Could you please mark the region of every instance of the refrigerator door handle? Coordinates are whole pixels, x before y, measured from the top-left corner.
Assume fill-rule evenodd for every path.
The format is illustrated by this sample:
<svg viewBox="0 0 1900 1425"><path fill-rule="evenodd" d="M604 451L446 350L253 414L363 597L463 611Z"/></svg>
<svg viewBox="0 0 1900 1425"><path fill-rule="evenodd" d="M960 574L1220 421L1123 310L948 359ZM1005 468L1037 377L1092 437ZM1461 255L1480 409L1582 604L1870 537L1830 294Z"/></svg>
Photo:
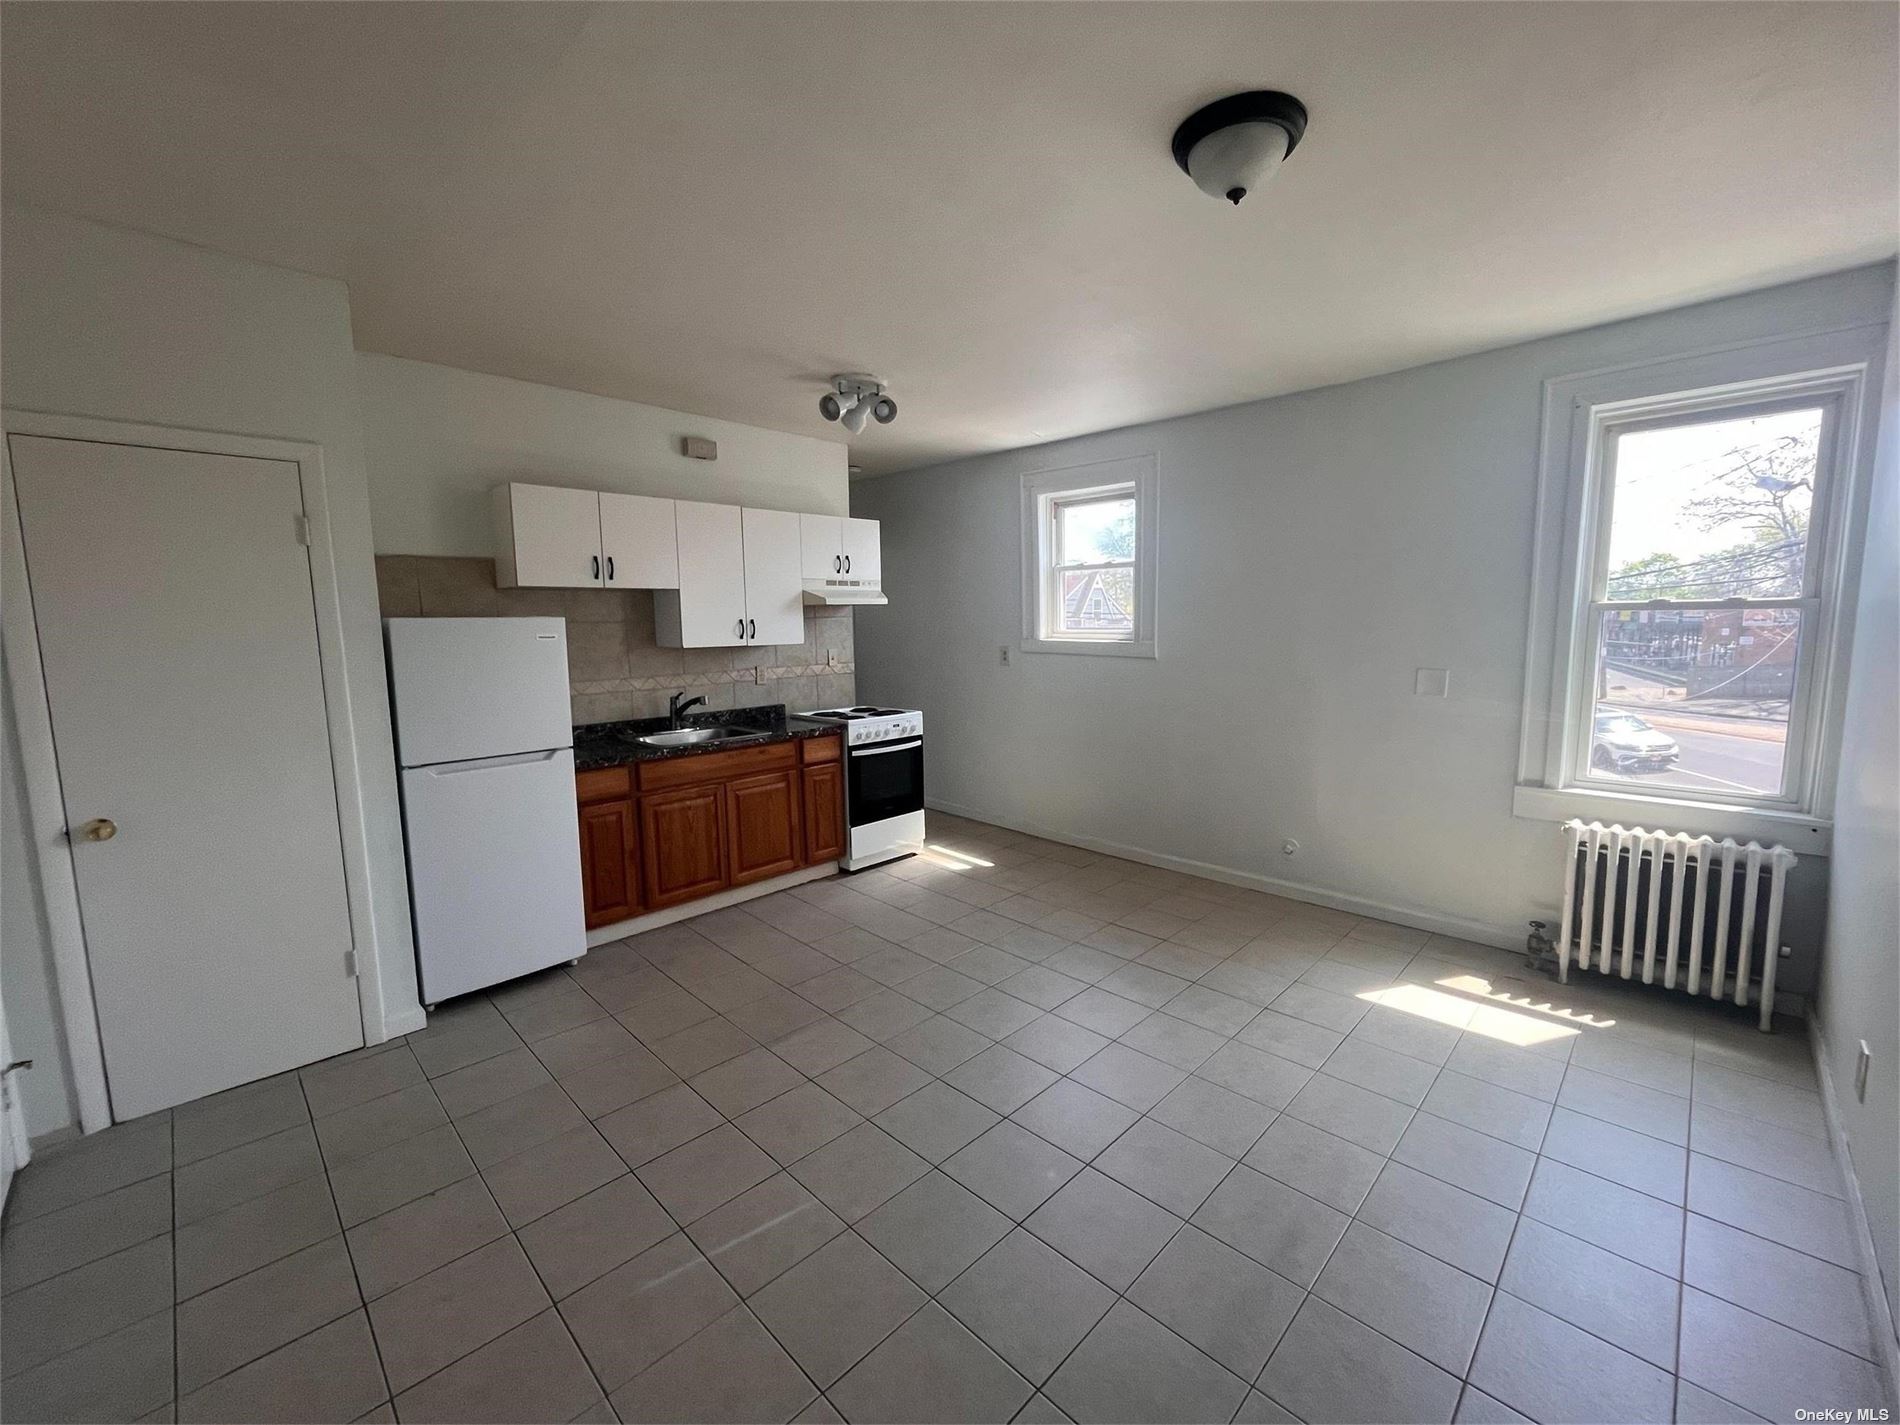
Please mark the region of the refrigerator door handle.
<svg viewBox="0 0 1900 1425"><path fill-rule="evenodd" d="M548 762L569 749L562 748L429 765L415 770L425 771L432 776L446 776L506 767L530 765Z"/></svg>

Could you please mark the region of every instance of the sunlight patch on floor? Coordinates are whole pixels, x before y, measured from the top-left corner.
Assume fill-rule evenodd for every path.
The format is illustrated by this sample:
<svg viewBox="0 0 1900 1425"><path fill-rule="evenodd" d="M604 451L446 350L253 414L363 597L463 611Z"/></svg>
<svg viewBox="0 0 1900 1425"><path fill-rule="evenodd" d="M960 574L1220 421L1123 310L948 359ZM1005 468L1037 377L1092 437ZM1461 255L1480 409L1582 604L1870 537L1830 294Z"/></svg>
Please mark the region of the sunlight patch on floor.
<svg viewBox="0 0 1900 1425"><path fill-rule="evenodd" d="M1435 982L1439 988L1403 983L1359 994L1358 998L1444 1024L1472 1031L1523 1048L1576 1036L1585 1028L1609 1027L1616 1021L1494 990L1489 981L1473 973L1446 977ZM1468 996L1475 996L1481 1002L1474 1004Z"/></svg>
<svg viewBox="0 0 1900 1425"><path fill-rule="evenodd" d="M995 863L972 854L939 844L927 843L921 859L951 870L965 870L978 867L993 868Z"/></svg>

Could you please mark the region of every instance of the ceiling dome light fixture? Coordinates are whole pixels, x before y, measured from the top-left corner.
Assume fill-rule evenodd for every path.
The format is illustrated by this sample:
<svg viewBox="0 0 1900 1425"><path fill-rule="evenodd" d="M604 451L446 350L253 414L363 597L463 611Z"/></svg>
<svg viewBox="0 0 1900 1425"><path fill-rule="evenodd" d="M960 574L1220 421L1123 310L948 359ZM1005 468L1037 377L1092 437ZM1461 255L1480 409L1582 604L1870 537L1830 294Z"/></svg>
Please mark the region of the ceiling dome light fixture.
<svg viewBox="0 0 1900 1425"><path fill-rule="evenodd" d="M844 373L832 377L832 388L819 401L820 414L828 421L841 421L847 431L854 435L862 432L869 420L874 419L880 424L889 424L897 418L897 404L886 392L886 385L876 377L863 373Z"/></svg>
<svg viewBox="0 0 1900 1425"><path fill-rule="evenodd" d="M1226 199L1237 206L1247 194L1270 179L1280 164L1300 142L1307 124L1307 110L1297 98L1278 91L1264 90L1231 95L1200 108L1181 123L1172 137L1172 152L1177 163L1205 194Z"/></svg>

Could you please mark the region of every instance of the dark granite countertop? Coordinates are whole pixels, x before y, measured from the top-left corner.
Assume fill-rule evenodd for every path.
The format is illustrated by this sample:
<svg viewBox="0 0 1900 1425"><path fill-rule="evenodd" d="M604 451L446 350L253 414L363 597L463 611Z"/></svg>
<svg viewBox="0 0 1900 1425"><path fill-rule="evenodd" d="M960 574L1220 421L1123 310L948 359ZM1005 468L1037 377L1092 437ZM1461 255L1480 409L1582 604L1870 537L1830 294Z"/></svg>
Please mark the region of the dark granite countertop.
<svg viewBox="0 0 1900 1425"><path fill-rule="evenodd" d="M574 762L578 772L648 761L688 757L735 748L756 746L840 732L840 725L789 714L782 704L758 707L689 714L681 721L684 727L733 726L759 730L757 737L675 747L657 747L637 742L639 735L668 730L670 722L664 717L575 726L574 731Z"/></svg>

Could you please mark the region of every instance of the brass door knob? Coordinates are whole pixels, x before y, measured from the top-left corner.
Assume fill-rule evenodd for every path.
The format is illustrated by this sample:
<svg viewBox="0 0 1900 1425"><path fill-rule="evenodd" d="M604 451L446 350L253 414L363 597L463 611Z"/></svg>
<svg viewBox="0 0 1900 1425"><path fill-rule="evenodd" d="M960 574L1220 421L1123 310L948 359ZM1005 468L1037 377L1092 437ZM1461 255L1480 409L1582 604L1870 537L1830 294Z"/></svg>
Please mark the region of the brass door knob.
<svg viewBox="0 0 1900 1425"><path fill-rule="evenodd" d="M96 818L85 824L81 833L85 839L96 842L111 840L117 833L118 828L114 822L105 818Z"/></svg>

